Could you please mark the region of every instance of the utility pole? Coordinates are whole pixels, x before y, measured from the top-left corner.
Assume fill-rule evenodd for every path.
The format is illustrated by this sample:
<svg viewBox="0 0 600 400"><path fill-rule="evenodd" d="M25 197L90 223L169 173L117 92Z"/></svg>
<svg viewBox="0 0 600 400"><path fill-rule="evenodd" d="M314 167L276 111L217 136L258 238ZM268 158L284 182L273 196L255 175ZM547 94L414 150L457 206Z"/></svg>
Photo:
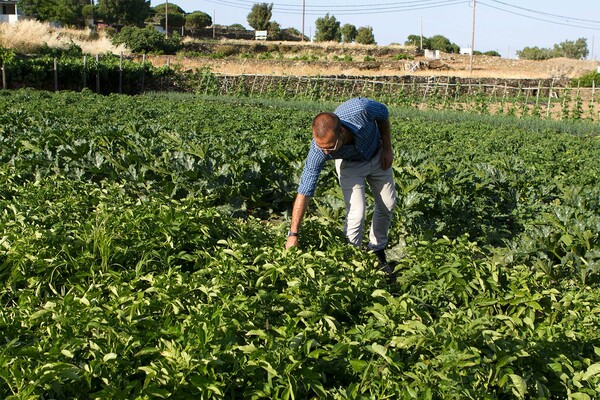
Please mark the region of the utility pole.
<svg viewBox="0 0 600 400"><path fill-rule="evenodd" d="M168 0L166 0L165 5L165 28L166 34L165 32L165 37L168 38Z"/></svg>
<svg viewBox="0 0 600 400"><path fill-rule="evenodd" d="M304 34L305 16L305 0L303 0L302 5L302 36L301 40L303 43L304 39Z"/></svg>
<svg viewBox="0 0 600 400"><path fill-rule="evenodd" d="M420 51L423 51L423 21L421 16L420 21Z"/></svg>
<svg viewBox="0 0 600 400"><path fill-rule="evenodd" d="M94 28L94 9L95 5L94 4L94 0L90 0L91 6L92 6L91 11L91 29L92 31L96 30Z"/></svg>
<svg viewBox="0 0 600 400"><path fill-rule="evenodd" d="M473 68L474 45L475 31L475 25L476 5L476 0L473 0L472 22L471 48L470 57L469 71L472 72Z"/></svg>

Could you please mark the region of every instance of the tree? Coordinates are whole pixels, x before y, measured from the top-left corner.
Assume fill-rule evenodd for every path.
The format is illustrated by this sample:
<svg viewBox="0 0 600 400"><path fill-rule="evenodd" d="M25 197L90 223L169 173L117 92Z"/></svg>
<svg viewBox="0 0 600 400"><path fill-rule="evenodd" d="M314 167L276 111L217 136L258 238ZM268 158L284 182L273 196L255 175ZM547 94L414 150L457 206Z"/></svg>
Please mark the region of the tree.
<svg viewBox="0 0 600 400"><path fill-rule="evenodd" d="M99 0L99 11L106 24L113 25L134 25L143 26L146 18L150 15L151 9L149 0Z"/></svg>
<svg viewBox="0 0 600 400"><path fill-rule="evenodd" d="M83 7L89 3L85 0L19 0L19 6L27 14L36 16L39 20L44 21L57 22L63 25L75 25L82 26L85 24L83 12Z"/></svg>
<svg viewBox="0 0 600 400"><path fill-rule="evenodd" d="M280 30L280 39L285 40L295 41L304 39L304 40L308 41L309 39L305 34L303 39L302 37L302 33L297 29L292 27Z"/></svg>
<svg viewBox="0 0 600 400"><path fill-rule="evenodd" d="M459 53L460 47L452 42L447 38L441 35L435 35L429 39L430 50L438 50L449 53Z"/></svg>
<svg viewBox="0 0 600 400"><path fill-rule="evenodd" d="M316 29L315 40L319 42L328 41L332 41L341 42L341 33L340 22L336 20L335 16L330 16L328 12L325 17L319 18L315 21Z"/></svg>
<svg viewBox="0 0 600 400"><path fill-rule="evenodd" d="M357 34L357 30L355 26L347 23L348 24L344 24L341 28L341 32L342 38L344 43L350 43L355 41Z"/></svg>
<svg viewBox="0 0 600 400"><path fill-rule="evenodd" d="M483 53L483 55L497 57L501 57L501 54L498 52L494 50L490 50L492 51L487 51Z"/></svg>
<svg viewBox="0 0 600 400"><path fill-rule="evenodd" d="M165 9L166 7L170 16L171 13L178 14L185 14L185 12L182 8L177 5L170 2L168 3L163 3L153 7L153 9L156 14L160 14L164 15L165 13Z"/></svg>
<svg viewBox="0 0 600 400"><path fill-rule="evenodd" d="M87 20L91 19L96 15L98 15L98 9L96 5L92 4L87 4L83 6L82 11L82 15L86 21Z"/></svg>
<svg viewBox="0 0 600 400"><path fill-rule="evenodd" d="M374 36L372 27L368 26L364 27L360 27L357 32L356 38L356 42L362 44L376 44L375 38Z"/></svg>
<svg viewBox="0 0 600 400"><path fill-rule="evenodd" d="M431 47L429 39L420 35L412 35L412 34L407 37L407 40L403 43L406 45L411 46L415 46L420 49L431 49Z"/></svg>
<svg viewBox="0 0 600 400"><path fill-rule="evenodd" d="M185 28L193 32L197 30L201 30L211 25L212 25L212 20L211 16L204 12L199 11L195 11L185 16Z"/></svg>
<svg viewBox="0 0 600 400"><path fill-rule="evenodd" d="M555 44L553 52L554 57L563 57L575 59L583 59L587 57L589 53L587 46L587 39L583 38L580 38L575 41L571 41L567 40L559 44Z"/></svg>
<svg viewBox="0 0 600 400"><path fill-rule="evenodd" d="M169 38L157 31L155 27L149 25L143 28L132 26L126 26L117 34L113 40L114 45L125 44L133 53L147 53L152 52L157 53L172 54L181 48L181 37L175 33Z"/></svg>
<svg viewBox="0 0 600 400"><path fill-rule="evenodd" d="M261 3L257 3L253 5L251 11L247 17L247 21L252 28L256 30L268 30L272 13L273 4Z"/></svg>
<svg viewBox="0 0 600 400"><path fill-rule="evenodd" d="M546 48L532 47L526 47L521 50L516 51L517 56L521 59L532 60L546 60L552 58L552 51Z"/></svg>
<svg viewBox="0 0 600 400"><path fill-rule="evenodd" d="M160 26L164 27L166 22L170 31L172 27L173 28L180 28L186 24L186 18L183 14L175 13L171 13L169 12L165 18L164 13L158 22Z"/></svg>
<svg viewBox="0 0 600 400"><path fill-rule="evenodd" d="M229 30L246 30L246 29L242 24L236 23L234 24L228 25L227 28Z"/></svg>
<svg viewBox="0 0 600 400"><path fill-rule="evenodd" d="M537 60L545 60L557 57L563 57L577 59L583 59L589 54L587 46L587 40L584 38L580 38L575 41L571 41L567 40L558 44L555 44L552 49L548 48L526 47L524 49L517 51L517 54L520 59Z"/></svg>
<svg viewBox="0 0 600 400"><path fill-rule="evenodd" d="M281 28L280 24L274 21L273 21L271 22L270 22L268 27L267 29L268 33L268 37L272 39L278 39L280 35L281 29Z"/></svg>

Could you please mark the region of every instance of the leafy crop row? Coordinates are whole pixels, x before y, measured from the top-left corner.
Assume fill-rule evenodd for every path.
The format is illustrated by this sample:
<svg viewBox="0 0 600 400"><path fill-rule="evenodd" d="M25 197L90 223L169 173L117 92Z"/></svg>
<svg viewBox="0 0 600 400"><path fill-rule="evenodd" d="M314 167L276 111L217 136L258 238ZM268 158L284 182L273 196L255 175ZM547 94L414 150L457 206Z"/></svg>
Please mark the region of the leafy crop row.
<svg viewBox="0 0 600 400"><path fill-rule="evenodd" d="M494 120L391 109L398 198L389 254L399 277L392 285L375 268L374 256L345 245L341 232L343 204L331 165L323 171L318 191L304 225L301 249L283 250L288 215L309 141L311 115L332 104L149 95L136 97L21 91L0 93L0 342L0 397L13 399L46 398L321 398L344 399L397 398L597 398L600 394L600 279L600 177L598 136L577 133L579 128L548 124L535 131L507 117Z"/></svg>
<svg viewBox="0 0 600 400"><path fill-rule="evenodd" d="M60 90L81 90L87 88L106 94L119 92L126 93L138 93L150 89L154 90L176 84L175 72L168 67L154 67L149 63L135 62L126 58L121 61L119 57L109 54L96 57L73 56L68 54L63 54L36 56L30 56L18 54L6 49L0 48L0 64L4 69L4 80L8 88L32 87L38 89L52 90L56 87Z"/></svg>

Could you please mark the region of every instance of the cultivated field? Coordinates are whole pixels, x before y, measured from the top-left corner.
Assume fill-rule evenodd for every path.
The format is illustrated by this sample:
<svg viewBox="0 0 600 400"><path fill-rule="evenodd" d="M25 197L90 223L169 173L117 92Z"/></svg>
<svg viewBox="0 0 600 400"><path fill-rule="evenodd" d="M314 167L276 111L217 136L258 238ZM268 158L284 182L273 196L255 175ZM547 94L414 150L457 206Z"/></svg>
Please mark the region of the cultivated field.
<svg viewBox="0 0 600 400"><path fill-rule="evenodd" d="M291 206L310 139L309 125L314 112L333 109L334 103L179 95L101 96L88 91L56 93L22 90L0 92L0 307L0 397L9 399L36 398L84 398L107 399L155 398L356 399L389 398L495 399L556 398L592 399L600 397L600 189L599 144L595 126L584 122L562 122L391 107L395 177L399 198L390 235L389 255L398 277L391 285L376 268L374 256L344 244L341 229L345 208L331 164L324 171L301 233L301 248L285 251L284 244Z"/></svg>
<svg viewBox="0 0 600 400"><path fill-rule="evenodd" d="M550 79L567 79L595 69L593 62L561 60L534 63L477 56L474 71L467 71L468 57L445 55L437 61L393 59L406 48L301 44L217 42L181 56L148 57L157 66L169 65L156 78L194 93L94 94L88 84L80 91L81 59L60 65L73 91L1 90L0 100L0 398L16 399L499 399L564 398L587 400L600 398L600 147L595 97L583 101L578 93L543 99L529 91L512 97L480 87L473 93L461 94L459 85L382 91L370 81L366 86L317 80L320 75L386 76L402 74L417 63L412 74ZM346 245L342 231L345 209L332 164L325 167L303 224L300 248L284 249L291 208L310 141L310 123L316 112L332 110L348 94L366 93L389 104L394 154L393 168L398 196L388 251L397 279L391 283L377 269L374 255ZM48 85L52 58L37 63L13 59L12 78L38 77ZM77 39L94 49L95 41L79 32L51 32L59 46ZM98 71L119 71L117 57L84 71L86 79ZM30 41L13 44L34 50L43 44ZM1 46L12 38L2 25ZM119 87L104 74L103 87ZM243 47L254 47L252 58L245 55ZM135 75L123 83L136 87ZM554 106L561 120L551 119ZM189 71L178 77L173 70Z"/></svg>

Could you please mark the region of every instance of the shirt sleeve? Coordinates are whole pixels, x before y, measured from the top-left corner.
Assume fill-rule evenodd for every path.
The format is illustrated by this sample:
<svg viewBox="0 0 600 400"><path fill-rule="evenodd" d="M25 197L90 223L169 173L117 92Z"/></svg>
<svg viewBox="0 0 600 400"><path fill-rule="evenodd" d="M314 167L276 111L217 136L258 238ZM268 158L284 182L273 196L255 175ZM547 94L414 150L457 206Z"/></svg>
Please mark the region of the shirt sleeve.
<svg viewBox="0 0 600 400"><path fill-rule="evenodd" d="M365 99L365 108L368 115L376 121L385 121L389 116L389 112L387 107L383 104L373 100L369 99Z"/></svg>
<svg viewBox="0 0 600 400"><path fill-rule="evenodd" d="M297 193L308 196L314 196L319 175L328 157L321 151L318 148L313 140L311 143L310 149L305 163Z"/></svg>

